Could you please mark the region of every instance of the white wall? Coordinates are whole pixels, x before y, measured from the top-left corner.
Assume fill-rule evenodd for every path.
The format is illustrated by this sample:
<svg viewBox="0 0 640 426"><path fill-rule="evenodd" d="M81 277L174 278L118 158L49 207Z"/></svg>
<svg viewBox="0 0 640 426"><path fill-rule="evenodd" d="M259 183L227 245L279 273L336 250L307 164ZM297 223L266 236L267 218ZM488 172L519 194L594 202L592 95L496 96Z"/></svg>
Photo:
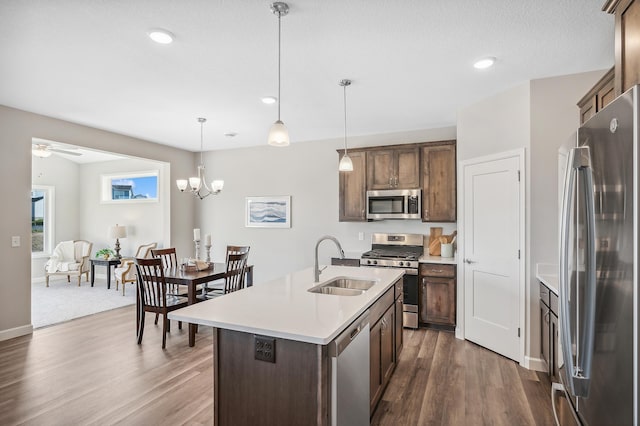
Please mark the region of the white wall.
<svg viewBox="0 0 640 426"><path fill-rule="evenodd" d="M83 239L93 242L94 252L102 248L114 248L115 241L108 238L108 228L117 224L127 227L127 237L120 240L121 256L133 256L139 245L157 242L159 247L171 246L168 223L170 206L168 197L169 191L169 163L157 162L138 159L123 159L82 165L80 169L80 189L82 196L80 210L80 233ZM107 174L150 171L159 170L159 202L139 202L105 203L101 201L101 175Z"/></svg>
<svg viewBox="0 0 640 426"><path fill-rule="evenodd" d="M196 162L193 153L106 131L92 128L11 108L0 106L0 179L5 183L0 190L0 195L6 209L0 222L0 268L3 272L3 278L0 282L0 340L6 339L31 332L31 251L29 241L31 233L30 211L31 207L30 197L32 174L31 142L34 137L138 157L171 163L169 180L173 182L178 176L192 175ZM188 250L191 244L191 236L185 230L193 228L195 215L194 208L195 202L172 186L170 192L171 216L169 220L171 243L180 250ZM11 236L20 236L24 244L17 248L11 248Z"/></svg>
<svg viewBox="0 0 640 426"><path fill-rule="evenodd" d="M578 125L578 111L576 103L597 81L607 71L603 70L579 74L535 80L511 89L460 110L458 114L458 161L522 148L526 151L526 232L525 279L526 305L525 344L526 366L529 359L536 365L540 348L539 335L538 286L535 277L535 264L541 262L556 263L557 251L557 150ZM458 281L458 316L463 309L464 292L463 281ZM458 265L459 278L463 276L463 267ZM458 220L463 221L463 212L458 210ZM459 186L459 202L462 196ZM460 239L461 248L465 242Z"/></svg>
<svg viewBox="0 0 640 426"><path fill-rule="evenodd" d="M295 143L285 148L270 147L266 145L244 149L218 151L204 155L208 180L220 178L225 180L225 187L220 195L203 200L200 204L198 224L204 234L211 233L213 240L212 258L222 260L227 244L245 244L251 246L250 262L255 265L255 284L279 277L291 271L313 266L315 244L320 237L327 234L337 236L345 251L355 256L370 249L371 232L398 232L428 234L430 226L443 226L445 233L457 229L455 224L429 224L419 221L338 222L338 154L335 150L343 147L343 139L334 139L302 143ZM286 229L245 228L245 196L292 195L292 228ZM349 138L349 147L357 147L456 139L455 127L391 134ZM323 242L320 248L321 263L328 264L330 257L338 255L333 242ZM358 241L358 232L364 232L364 241Z"/></svg>
<svg viewBox="0 0 640 426"><path fill-rule="evenodd" d="M47 158L33 157L32 164L32 184L53 186L55 191L54 208L54 226L53 245L60 241L71 240L80 238L80 213L78 198L80 194L79 185L79 164L56 155L53 155ZM31 276L35 278L44 276L44 265L49 257L50 253L44 253L40 255L36 255L32 258L31 269ZM26 245L30 240L25 240Z"/></svg>

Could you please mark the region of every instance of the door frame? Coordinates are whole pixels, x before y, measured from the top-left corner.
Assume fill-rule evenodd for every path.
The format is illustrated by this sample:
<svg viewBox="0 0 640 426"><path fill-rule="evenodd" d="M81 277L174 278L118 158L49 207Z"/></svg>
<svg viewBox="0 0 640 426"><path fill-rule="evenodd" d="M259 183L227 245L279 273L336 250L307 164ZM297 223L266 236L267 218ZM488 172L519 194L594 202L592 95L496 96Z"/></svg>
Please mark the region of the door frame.
<svg viewBox="0 0 640 426"><path fill-rule="evenodd" d="M458 199L457 223L458 233L457 241L458 245L457 284L457 314L455 336L459 339L465 339L465 297L464 238L465 184L465 170L467 166L517 157L519 165L519 237L520 262L518 270L519 278L519 319L520 337L519 364L525 367L525 352L529 329L526 319L527 282L526 275L528 260L527 244L526 240L528 223L527 225L526 207L528 198L525 148L521 148L460 161L459 163L457 180L462 186L457 195Z"/></svg>

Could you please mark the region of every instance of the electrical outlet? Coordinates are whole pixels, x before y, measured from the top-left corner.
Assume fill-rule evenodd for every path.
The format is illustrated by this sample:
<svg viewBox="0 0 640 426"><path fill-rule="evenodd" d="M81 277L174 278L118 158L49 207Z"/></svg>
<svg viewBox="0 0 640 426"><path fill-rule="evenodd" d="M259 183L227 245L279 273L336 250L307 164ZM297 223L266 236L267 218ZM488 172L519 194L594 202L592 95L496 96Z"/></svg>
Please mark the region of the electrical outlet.
<svg viewBox="0 0 640 426"><path fill-rule="evenodd" d="M16 247L20 247L21 243L21 239L20 236L12 236L11 239L11 247L15 248Z"/></svg>
<svg viewBox="0 0 640 426"><path fill-rule="evenodd" d="M262 336L254 336L255 346L255 359L273 363L275 363L275 338L266 337Z"/></svg>
<svg viewBox="0 0 640 426"><path fill-rule="evenodd" d="M358 236L359 241L363 241L364 239L364 232L360 232L359 231Z"/></svg>

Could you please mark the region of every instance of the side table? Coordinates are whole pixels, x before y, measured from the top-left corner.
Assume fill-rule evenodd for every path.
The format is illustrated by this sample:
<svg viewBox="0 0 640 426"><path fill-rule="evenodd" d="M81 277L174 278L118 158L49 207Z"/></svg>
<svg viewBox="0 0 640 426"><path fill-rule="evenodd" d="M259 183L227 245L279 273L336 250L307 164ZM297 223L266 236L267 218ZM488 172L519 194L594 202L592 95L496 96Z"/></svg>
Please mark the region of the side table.
<svg viewBox="0 0 640 426"><path fill-rule="evenodd" d="M120 259L115 258L113 259L105 259L93 258L90 259L91 265L90 274L91 272L91 287L95 286L94 285L95 271L95 265L103 266L107 266L107 289L110 289L111 273L111 266L116 266L120 263Z"/></svg>

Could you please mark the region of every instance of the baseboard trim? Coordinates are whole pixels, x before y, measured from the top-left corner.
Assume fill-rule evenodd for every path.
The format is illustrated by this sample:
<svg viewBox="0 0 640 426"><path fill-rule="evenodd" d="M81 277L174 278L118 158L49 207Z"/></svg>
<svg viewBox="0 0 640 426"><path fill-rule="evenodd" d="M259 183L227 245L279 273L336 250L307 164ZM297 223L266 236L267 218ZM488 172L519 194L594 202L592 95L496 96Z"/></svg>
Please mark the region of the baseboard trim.
<svg viewBox="0 0 640 426"><path fill-rule="evenodd" d="M524 367L528 369L537 371L546 372L548 371L548 367L546 362L541 358L536 358L525 356L525 363Z"/></svg>
<svg viewBox="0 0 640 426"><path fill-rule="evenodd" d="M13 338L31 334L33 333L33 326L30 324L6 330L0 330L0 341L8 340Z"/></svg>

